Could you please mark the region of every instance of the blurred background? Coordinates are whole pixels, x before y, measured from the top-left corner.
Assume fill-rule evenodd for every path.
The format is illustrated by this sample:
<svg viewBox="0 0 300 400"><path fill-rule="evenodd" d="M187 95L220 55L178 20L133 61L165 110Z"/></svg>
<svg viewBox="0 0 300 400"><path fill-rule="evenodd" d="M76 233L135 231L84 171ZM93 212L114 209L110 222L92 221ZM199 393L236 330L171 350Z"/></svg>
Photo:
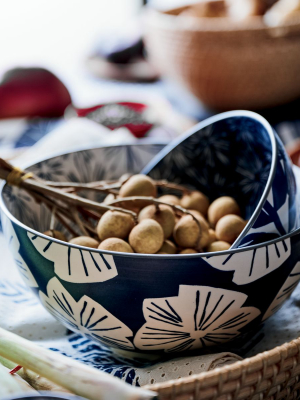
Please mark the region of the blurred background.
<svg viewBox="0 0 300 400"><path fill-rule="evenodd" d="M93 0L79 1L11 0L1 5L0 22L0 156L11 159L23 155L33 145L26 157L43 156L54 151L112 143L126 142L146 138L169 141L199 121L218 112L239 109L254 110L265 116L276 128L297 163L300 128L300 0L163 0Z"/></svg>

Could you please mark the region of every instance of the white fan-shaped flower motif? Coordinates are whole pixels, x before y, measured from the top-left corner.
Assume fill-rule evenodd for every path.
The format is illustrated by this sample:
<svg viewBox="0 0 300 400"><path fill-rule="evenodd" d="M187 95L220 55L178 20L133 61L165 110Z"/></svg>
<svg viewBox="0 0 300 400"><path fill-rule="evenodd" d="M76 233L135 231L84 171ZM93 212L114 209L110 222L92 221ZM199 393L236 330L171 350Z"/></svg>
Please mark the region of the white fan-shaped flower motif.
<svg viewBox="0 0 300 400"><path fill-rule="evenodd" d="M45 307L52 315L66 326L73 331L78 331L93 340L101 341L107 345L126 350L131 350L135 348L128 338L133 335L132 331L124 324L98 303L87 296L83 296L77 303L67 290L63 286L57 278L52 278L47 285L47 296L40 291L40 297L41 301Z"/></svg>
<svg viewBox="0 0 300 400"><path fill-rule="evenodd" d="M210 287L180 285L178 297L171 297L151 299L145 299L143 305L143 311L146 322L140 329L135 336L134 343L136 347L142 350L163 350L166 352L175 352L193 349L219 344L231 340L240 334L239 330L250 322L260 314L259 309L252 307L242 307L248 296L243 293Z"/></svg>
<svg viewBox="0 0 300 400"><path fill-rule="evenodd" d="M269 307L264 315L262 320L264 321L265 320L276 312L280 309L284 302L291 294L298 284L298 283L300 279L300 262L297 262L293 269L286 280L278 293Z"/></svg>
<svg viewBox="0 0 300 400"><path fill-rule="evenodd" d="M291 244L289 238L273 244L255 249L251 251L247 251L218 256L209 256L205 259L208 264L217 269L224 271L234 271L233 282L239 285L247 284L257 280L275 270L278 268L287 260L291 253ZM249 245L246 242L244 246Z"/></svg>
<svg viewBox="0 0 300 400"><path fill-rule="evenodd" d="M78 283L82 283L103 282L111 279L118 275L118 273L112 256L99 253L62 245L52 241L43 238L28 232L28 236L36 249L43 257L53 262L54 264L55 273L62 279L69 282Z"/></svg>
<svg viewBox="0 0 300 400"><path fill-rule="evenodd" d="M21 255L19 251L20 249L20 245L19 241L12 224L10 220L6 217L2 218L3 224L3 231L5 236L8 241L8 245L14 257L15 262L22 277L28 286L33 287L39 287L35 279L28 266Z"/></svg>

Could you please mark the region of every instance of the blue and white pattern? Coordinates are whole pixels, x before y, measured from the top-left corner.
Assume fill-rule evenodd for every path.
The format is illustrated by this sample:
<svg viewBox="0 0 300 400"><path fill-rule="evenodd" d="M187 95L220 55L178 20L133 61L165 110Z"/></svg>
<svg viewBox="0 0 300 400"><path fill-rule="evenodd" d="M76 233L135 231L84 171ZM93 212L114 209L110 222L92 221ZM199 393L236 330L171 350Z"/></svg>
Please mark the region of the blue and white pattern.
<svg viewBox="0 0 300 400"><path fill-rule="evenodd" d="M0 296L2 296L15 304L20 304L25 305L31 307L39 304L38 300L26 286L17 282L12 283L10 280L2 280L0 283Z"/></svg>
<svg viewBox="0 0 300 400"><path fill-rule="evenodd" d="M169 297L157 299L145 299L143 305L143 311L146 322L137 333L134 340L135 346L140 349L145 350L162 350L166 352L174 352L190 350L219 344L233 339L239 335L240 329L260 315L260 311L256 308L252 307L242 307L248 297L240 292L235 292L216 288L201 286L190 286L182 285L179 289L178 297Z"/></svg>
<svg viewBox="0 0 300 400"><path fill-rule="evenodd" d="M244 231L232 246L232 248L252 244L257 244L286 234L295 229L297 218L296 201L296 186L291 164L280 140L276 134L268 124L255 114L247 112L229 112L199 124L190 132L165 148L143 171L155 179L165 179L187 185L192 188L202 191L212 200L223 195L231 196L236 199L242 210L242 214L246 220L250 219ZM266 197L257 212L256 210L264 194ZM270 178L274 171L274 179Z"/></svg>
<svg viewBox="0 0 300 400"><path fill-rule="evenodd" d="M255 281L274 271L283 265L286 260L291 256L291 243L290 238L282 241L255 249L247 252L240 252L229 254L221 255L217 257L212 257L210 256L206 257L206 262L210 264L213 267L223 271L234 271L233 282L239 285L244 285Z"/></svg>
<svg viewBox="0 0 300 400"><path fill-rule="evenodd" d="M23 279L27 285L33 288L39 287L35 279L28 266L25 262L20 253L20 244L13 227L11 221L7 218L2 218L2 221L5 221L2 226L4 234L8 241L8 245L10 250L14 256L15 262Z"/></svg>
<svg viewBox="0 0 300 400"><path fill-rule="evenodd" d="M57 342L55 347L51 347L51 350L59 353L105 372L113 375L125 381L126 382L135 386L139 386L138 379L136 372L136 368L145 368L150 362L142 359L129 359L116 353L112 352L112 350L100 343L96 343L81 335L77 334L73 334Z"/></svg>
<svg viewBox="0 0 300 400"><path fill-rule="evenodd" d="M132 331L103 307L87 296L83 296L77 303L56 277L49 281L47 288L48 297L40 291L40 298L42 303L51 314L69 328L74 331L79 331L86 336L117 348L125 350L133 350L134 346L128 338L134 335Z"/></svg>
<svg viewBox="0 0 300 400"><path fill-rule="evenodd" d="M262 208L262 218L259 220L264 221L265 224L263 225L264 233L274 233L278 235L278 236L282 236L288 232L290 223L289 218L289 195L287 194L284 202L281 207L276 210L275 205L276 200L274 196L273 190L271 190L266 201L264 207ZM248 236L252 235L256 235L258 229L258 232L261 227L257 221L254 225L248 232ZM252 244L253 240L248 240L247 245ZM245 246L246 238L242 242ZM293 221L296 222L296 220Z"/></svg>
<svg viewBox="0 0 300 400"><path fill-rule="evenodd" d="M53 118L49 119L39 118L38 117L29 119L23 118L1 119L0 124L0 144L1 156L11 155L12 150L31 146L33 145L64 121L60 119Z"/></svg>
<svg viewBox="0 0 300 400"><path fill-rule="evenodd" d="M11 190L5 187L3 195L5 206L16 218L38 231L33 233L12 219L7 226L6 220L10 217L4 206L3 223L8 241L13 235L15 244L12 249L15 258L22 261L28 277L33 280L32 289L39 297L45 308L66 327L98 343L101 347L105 345L136 353L174 353L213 345L224 348L226 341L230 342L227 348L251 333L252 329L256 330L271 304L300 258L300 232L263 246L250 247L246 244L236 251L219 254L159 256L155 255L137 255L105 254L97 249L87 250L54 241L50 238L43 238L38 233L49 229L50 213L18 188ZM34 165L31 170L47 179L64 181L68 179L87 181L89 168L94 177L113 179L126 172L138 172L164 145L137 145L108 147L63 155ZM210 177L212 184L232 189L228 180L221 169ZM218 156L210 158L210 164L227 161L219 155L219 149L227 147L216 145ZM205 169L201 178L191 174L192 179L208 179L211 170ZM182 155L178 164L180 169L187 157ZM277 201L274 193L274 207ZM84 162L85 168L79 168ZM58 223L55 228L61 228Z"/></svg>
<svg viewBox="0 0 300 400"><path fill-rule="evenodd" d="M54 263L54 269L57 276L62 279L68 282L81 283L103 282L114 278L118 273L112 256L88 251L67 246L63 246L50 240L45 239L37 235L28 232L28 236L37 251L44 257Z"/></svg>

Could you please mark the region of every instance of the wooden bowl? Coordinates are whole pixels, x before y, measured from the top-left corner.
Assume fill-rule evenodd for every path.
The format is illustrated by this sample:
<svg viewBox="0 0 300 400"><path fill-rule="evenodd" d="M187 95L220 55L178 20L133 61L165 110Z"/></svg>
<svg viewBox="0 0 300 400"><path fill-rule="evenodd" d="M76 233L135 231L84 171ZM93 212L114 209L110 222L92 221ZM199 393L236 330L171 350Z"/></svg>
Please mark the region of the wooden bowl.
<svg viewBox="0 0 300 400"><path fill-rule="evenodd" d="M279 105L296 99L300 94L300 17L281 27L273 28L266 27L260 17L254 17L243 23L235 23L226 18L197 18L178 15L184 8L166 12L162 12L151 9L147 10L145 17L145 39L150 61L160 70L163 75L181 83L200 100L209 107L220 110L241 109L259 109Z"/></svg>

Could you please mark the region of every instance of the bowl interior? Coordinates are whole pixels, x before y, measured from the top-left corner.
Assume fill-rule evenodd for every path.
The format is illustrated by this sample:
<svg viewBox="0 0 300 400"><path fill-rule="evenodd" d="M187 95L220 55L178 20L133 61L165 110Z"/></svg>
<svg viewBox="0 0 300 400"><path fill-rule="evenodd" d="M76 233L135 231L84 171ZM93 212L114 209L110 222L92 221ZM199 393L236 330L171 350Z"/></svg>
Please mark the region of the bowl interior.
<svg viewBox="0 0 300 400"><path fill-rule="evenodd" d="M118 146L111 146L93 149L84 150L57 156L37 163L27 169L43 179L55 181L90 182L90 181L118 179L123 174L127 172L132 173L139 173L144 166L161 150L165 147L165 143L148 143ZM49 229L51 216L50 211L43 205L38 204L34 199L23 190L19 188L6 185L3 190L3 201L9 212L19 221L25 225L40 232L44 232ZM105 195L91 192L85 192L80 194L93 200L102 201ZM64 232L68 238L69 234L60 223L56 220L55 228Z"/></svg>
<svg viewBox="0 0 300 400"><path fill-rule="evenodd" d="M274 157L270 134L262 123L250 117L233 116L216 121L204 127L195 128L184 137L179 137L178 142L166 147L143 171L155 179L165 179L182 184L201 191L207 195L211 201L218 197L226 195L234 197L240 206L244 218L248 220L254 213L263 195L271 185L270 177L272 161ZM278 165L283 181L285 176L283 167ZM284 199L278 198L279 202L284 202L286 194L284 192Z"/></svg>

